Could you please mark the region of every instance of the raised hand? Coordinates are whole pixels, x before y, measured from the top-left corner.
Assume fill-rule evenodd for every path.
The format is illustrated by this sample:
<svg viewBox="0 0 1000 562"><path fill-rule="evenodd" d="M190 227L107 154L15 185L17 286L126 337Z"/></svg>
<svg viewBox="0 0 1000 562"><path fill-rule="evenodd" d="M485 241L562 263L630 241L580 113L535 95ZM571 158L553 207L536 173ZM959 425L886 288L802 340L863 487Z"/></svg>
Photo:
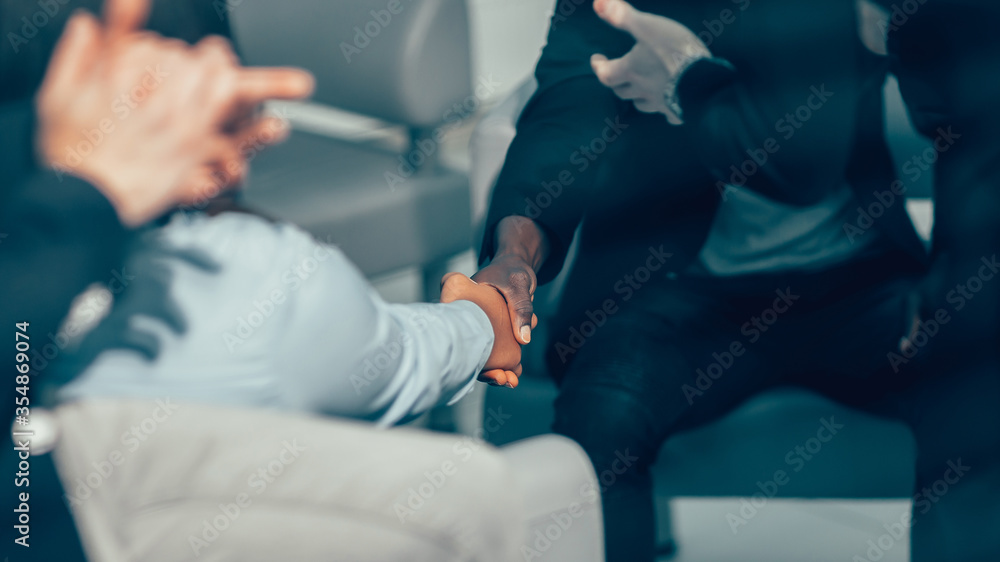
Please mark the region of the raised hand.
<svg viewBox="0 0 1000 562"><path fill-rule="evenodd" d="M478 380L492 384L514 388L518 385L519 377L522 372L520 343L515 339L506 302L501 294L492 286L477 283L464 275L456 273L449 273L443 278L441 301L447 303L462 300L473 302L483 310L489 318L493 329L495 338L493 349Z"/></svg>
<svg viewBox="0 0 1000 562"><path fill-rule="evenodd" d="M690 63L698 59L711 56L708 49L695 33L677 21L661 16L639 11L623 0L595 0L594 9L598 16L614 27L630 34L636 39L636 46L622 58L611 60L601 54L594 54L591 59L592 68L600 81L613 90L620 99L633 101L636 108L643 112L664 114L670 123L678 125L683 122L677 107L668 101L672 98L678 77Z"/></svg>
<svg viewBox="0 0 1000 562"><path fill-rule="evenodd" d="M38 113L37 150L42 164L89 181L109 199L125 225L140 225L173 207L200 198L206 175L221 170L229 188L240 183L247 162L240 145L253 138L259 145L280 141L286 133L281 122L257 117L257 107L268 99L300 99L312 94L313 78L306 72L293 69L242 69L226 39L209 37L195 46L143 31L151 0L106 0L103 23L84 11L72 16L53 55L35 105Z"/></svg>

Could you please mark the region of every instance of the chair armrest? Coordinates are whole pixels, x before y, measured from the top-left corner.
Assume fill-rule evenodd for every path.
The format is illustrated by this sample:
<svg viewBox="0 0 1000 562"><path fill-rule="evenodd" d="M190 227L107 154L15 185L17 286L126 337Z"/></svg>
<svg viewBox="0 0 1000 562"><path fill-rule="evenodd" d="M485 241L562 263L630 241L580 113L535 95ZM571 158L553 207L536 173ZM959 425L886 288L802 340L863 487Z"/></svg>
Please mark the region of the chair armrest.
<svg viewBox="0 0 1000 562"><path fill-rule="evenodd" d="M555 435L542 435L501 447L500 452L508 463L524 497L525 514L528 530L525 546L542 554L545 560L556 562L604 562L603 523L599 483L591 462L581 447L570 439Z"/></svg>

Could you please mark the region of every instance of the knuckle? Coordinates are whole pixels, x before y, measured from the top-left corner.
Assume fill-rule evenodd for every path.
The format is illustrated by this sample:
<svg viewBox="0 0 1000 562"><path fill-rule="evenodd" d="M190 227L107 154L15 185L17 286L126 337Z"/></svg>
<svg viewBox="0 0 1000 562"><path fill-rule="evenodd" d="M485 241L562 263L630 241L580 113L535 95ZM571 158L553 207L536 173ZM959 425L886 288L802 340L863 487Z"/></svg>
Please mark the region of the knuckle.
<svg viewBox="0 0 1000 562"><path fill-rule="evenodd" d="M533 285L533 275L522 269L518 269L510 273L508 277L508 282L512 288L519 292L530 293Z"/></svg>

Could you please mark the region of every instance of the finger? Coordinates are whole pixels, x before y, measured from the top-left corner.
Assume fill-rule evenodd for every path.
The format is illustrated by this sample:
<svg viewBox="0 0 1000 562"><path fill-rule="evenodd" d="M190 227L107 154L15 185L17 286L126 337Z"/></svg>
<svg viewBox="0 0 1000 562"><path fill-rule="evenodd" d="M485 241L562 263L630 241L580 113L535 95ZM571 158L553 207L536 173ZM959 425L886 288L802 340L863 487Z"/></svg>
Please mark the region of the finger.
<svg viewBox="0 0 1000 562"><path fill-rule="evenodd" d="M594 12L603 20L614 27L621 30L631 32L631 28L634 23L636 10L629 4L621 0L595 0L594 5Z"/></svg>
<svg viewBox="0 0 1000 562"><path fill-rule="evenodd" d="M237 182L221 164L210 166L203 166L187 178L181 191L179 205L203 205L230 190Z"/></svg>
<svg viewBox="0 0 1000 562"><path fill-rule="evenodd" d="M290 128L284 120L276 117L268 117L259 119L245 127L237 133L235 139L237 146L248 151L277 144L287 139L290 133Z"/></svg>
<svg viewBox="0 0 1000 562"><path fill-rule="evenodd" d="M640 11L624 0L595 0L594 9L599 17L614 27L629 33L636 39L642 42L654 45L661 39L663 18L658 16Z"/></svg>
<svg viewBox="0 0 1000 562"><path fill-rule="evenodd" d="M460 273L456 272L450 272L445 274L442 278L441 283L442 286L450 279L456 276L464 276Z"/></svg>
<svg viewBox="0 0 1000 562"><path fill-rule="evenodd" d="M643 113L662 113L667 114L669 120L671 113L668 115L669 110L661 103L652 101L644 97L636 97L632 101L637 110Z"/></svg>
<svg viewBox="0 0 1000 562"><path fill-rule="evenodd" d="M229 64L235 67L240 65L240 61L233 50L231 42L226 38L216 35L211 35L202 39L195 45L195 49L199 51L206 51L215 53L219 55Z"/></svg>
<svg viewBox="0 0 1000 562"><path fill-rule="evenodd" d="M630 83L626 83L618 87L612 89L617 97L623 100L630 101L642 97L639 91Z"/></svg>
<svg viewBox="0 0 1000 562"><path fill-rule="evenodd" d="M665 109L663 110L669 124L675 126L683 125L683 119L676 113L669 109Z"/></svg>
<svg viewBox="0 0 1000 562"><path fill-rule="evenodd" d="M100 39L101 31L99 22L91 13L79 9L71 18L67 24L62 36L56 46L49 64L49 68L56 70L50 74L52 80L50 86L55 91L66 91L82 76L88 75L98 59L97 52L100 47Z"/></svg>
<svg viewBox="0 0 1000 562"><path fill-rule="evenodd" d="M515 293L513 291L505 292L497 288L504 297L507 302L511 321L515 337L522 346L530 343L532 326L531 319L534 315L530 294L526 295Z"/></svg>
<svg viewBox="0 0 1000 562"><path fill-rule="evenodd" d="M467 289L470 285L475 285L476 283L461 273L452 272L447 274L442 278L440 299L442 303L449 303L457 300L461 300Z"/></svg>
<svg viewBox="0 0 1000 562"><path fill-rule="evenodd" d="M246 174L246 162L238 146L229 139L225 138L213 143L211 148L207 149L203 161L209 172L208 178L215 190L221 193L237 185ZM201 167L198 172L204 171L206 167ZM201 183L202 188L209 184ZM204 175L197 179L204 180Z"/></svg>
<svg viewBox="0 0 1000 562"><path fill-rule="evenodd" d="M504 386L508 383L506 372L502 369L495 369L493 370L485 371L478 377L481 381L490 383L496 386Z"/></svg>
<svg viewBox="0 0 1000 562"><path fill-rule="evenodd" d="M315 85L315 81L311 73L304 70L292 68L247 68L240 71L237 84L237 98L240 103L258 104L270 100L297 100L309 97L313 92Z"/></svg>
<svg viewBox="0 0 1000 562"><path fill-rule="evenodd" d="M537 326L538 322L538 318L536 314L532 314L531 323L531 329L534 330Z"/></svg>
<svg viewBox="0 0 1000 562"><path fill-rule="evenodd" d="M516 388L519 382L518 378L513 372L509 371L505 371L504 373L508 381L503 385L509 388Z"/></svg>
<svg viewBox="0 0 1000 562"><path fill-rule="evenodd" d="M601 54L596 54L591 57L591 65L594 72L600 82L606 86L613 88L621 86L628 83L630 79L630 75L628 63L624 57L619 59L609 60Z"/></svg>
<svg viewBox="0 0 1000 562"><path fill-rule="evenodd" d="M519 363L512 371L515 376L519 378L523 372L523 365Z"/></svg>
<svg viewBox="0 0 1000 562"><path fill-rule="evenodd" d="M151 0L106 0L104 4L103 17L106 25L105 38L108 42L118 40L145 27L151 8Z"/></svg>

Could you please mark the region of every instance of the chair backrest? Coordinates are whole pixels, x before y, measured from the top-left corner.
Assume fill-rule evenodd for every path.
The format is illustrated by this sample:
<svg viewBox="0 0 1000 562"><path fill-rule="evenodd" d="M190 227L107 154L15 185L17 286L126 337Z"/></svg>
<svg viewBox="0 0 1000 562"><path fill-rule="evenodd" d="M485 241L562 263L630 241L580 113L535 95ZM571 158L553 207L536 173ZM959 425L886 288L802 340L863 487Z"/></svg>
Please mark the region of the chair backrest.
<svg viewBox="0 0 1000 562"><path fill-rule="evenodd" d="M317 80L316 101L350 111L417 128L430 128L443 122L450 107L471 95L472 80L468 7L464 0L226 0L234 36L248 65L292 65L306 68L315 74Z"/></svg>

